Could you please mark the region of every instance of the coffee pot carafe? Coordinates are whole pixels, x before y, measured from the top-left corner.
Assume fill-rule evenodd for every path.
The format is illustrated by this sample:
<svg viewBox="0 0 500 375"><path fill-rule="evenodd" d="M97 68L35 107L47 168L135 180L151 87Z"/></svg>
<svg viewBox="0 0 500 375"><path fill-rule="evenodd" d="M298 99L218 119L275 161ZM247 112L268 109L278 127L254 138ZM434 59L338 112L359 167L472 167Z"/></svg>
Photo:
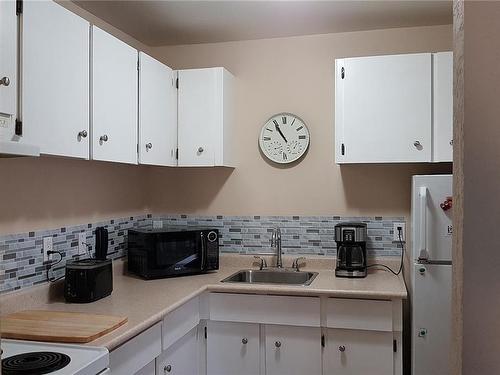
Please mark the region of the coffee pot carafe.
<svg viewBox="0 0 500 375"><path fill-rule="evenodd" d="M335 225L335 240L337 244L337 259L335 271L335 275L338 277L359 278L366 277L367 273L366 244L367 230L367 226L365 223L357 222L348 222Z"/></svg>

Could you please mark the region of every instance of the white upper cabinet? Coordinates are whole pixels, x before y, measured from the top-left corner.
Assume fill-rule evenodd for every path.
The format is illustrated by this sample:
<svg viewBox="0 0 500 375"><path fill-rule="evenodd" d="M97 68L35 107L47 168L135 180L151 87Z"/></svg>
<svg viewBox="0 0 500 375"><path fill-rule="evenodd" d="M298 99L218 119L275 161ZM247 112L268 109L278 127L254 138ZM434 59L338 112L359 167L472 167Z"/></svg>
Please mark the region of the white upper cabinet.
<svg viewBox="0 0 500 375"><path fill-rule="evenodd" d="M0 91L0 113L10 115L15 121L16 111L16 87L17 47L17 26L16 1L0 1Z"/></svg>
<svg viewBox="0 0 500 375"><path fill-rule="evenodd" d="M95 26L92 26L92 159L97 160L137 164L138 89L138 54L137 50Z"/></svg>
<svg viewBox="0 0 500 375"><path fill-rule="evenodd" d="M433 149L433 162L451 162L453 158L453 64L453 52L442 52L433 54Z"/></svg>
<svg viewBox="0 0 500 375"><path fill-rule="evenodd" d="M22 142L39 145L41 153L45 154L85 158L89 156L89 23L56 3L51 1L25 1L23 6L22 65L22 118L24 131Z"/></svg>
<svg viewBox="0 0 500 375"><path fill-rule="evenodd" d="M234 125L233 120L233 96L232 89L234 76L223 68L208 68L204 69L178 70L178 149L179 155L178 166L234 166L232 151L231 129Z"/></svg>
<svg viewBox="0 0 500 375"><path fill-rule="evenodd" d="M432 55L429 53L415 54L336 59L335 92L335 147L337 163L379 163L402 162L431 162L432 140L431 130L432 114L432 88L431 83Z"/></svg>
<svg viewBox="0 0 500 375"><path fill-rule="evenodd" d="M168 166L174 166L178 163L176 159L177 137L177 104L176 73L170 68L142 52L139 52L139 163L144 164Z"/></svg>

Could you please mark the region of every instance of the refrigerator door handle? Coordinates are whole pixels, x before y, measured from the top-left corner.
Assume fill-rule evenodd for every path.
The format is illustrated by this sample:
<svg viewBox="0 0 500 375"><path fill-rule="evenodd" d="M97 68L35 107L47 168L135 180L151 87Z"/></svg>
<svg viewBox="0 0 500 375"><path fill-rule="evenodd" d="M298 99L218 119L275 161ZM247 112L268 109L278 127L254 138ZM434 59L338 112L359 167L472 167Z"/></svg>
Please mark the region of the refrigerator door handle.
<svg viewBox="0 0 500 375"><path fill-rule="evenodd" d="M419 254L418 261L425 261L429 259L429 255L427 249L426 243L427 237L427 187L421 186L419 189L420 216L420 220L419 247Z"/></svg>

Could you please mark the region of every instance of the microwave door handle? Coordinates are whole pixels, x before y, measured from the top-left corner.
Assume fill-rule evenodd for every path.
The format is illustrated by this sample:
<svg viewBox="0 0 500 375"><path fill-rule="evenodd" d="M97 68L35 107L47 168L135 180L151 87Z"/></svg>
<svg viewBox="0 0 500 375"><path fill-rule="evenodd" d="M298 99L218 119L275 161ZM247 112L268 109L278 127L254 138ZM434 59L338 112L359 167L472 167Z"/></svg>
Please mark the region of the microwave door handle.
<svg viewBox="0 0 500 375"><path fill-rule="evenodd" d="M420 213L420 217L419 248L419 255L418 260L424 262L429 260L429 256L426 244L427 240L427 187L420 187L419 192Z"/></svg>
<svg viewBox="0 0 500 375"><path fill-rule="evenodd" d="M201 270L203 270L205 269L205 265L206 249L205 238L203 232L200 233L201 241Z"/></svg>

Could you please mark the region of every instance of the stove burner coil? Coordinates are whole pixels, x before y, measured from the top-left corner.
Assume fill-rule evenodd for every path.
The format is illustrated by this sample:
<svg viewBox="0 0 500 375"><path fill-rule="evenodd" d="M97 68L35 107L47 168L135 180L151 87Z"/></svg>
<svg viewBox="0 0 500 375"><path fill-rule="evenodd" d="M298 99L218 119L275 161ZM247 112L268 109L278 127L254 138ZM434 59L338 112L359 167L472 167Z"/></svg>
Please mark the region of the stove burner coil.
<svg viewBox="0 0 500 375"><path fill-rule="evenodd" d="M9 357L2 360L2 375L40 375L47 374L54 372L63 368L69 364L71 360L69 356L63 353L51 352L28 352Z"/></svg>

